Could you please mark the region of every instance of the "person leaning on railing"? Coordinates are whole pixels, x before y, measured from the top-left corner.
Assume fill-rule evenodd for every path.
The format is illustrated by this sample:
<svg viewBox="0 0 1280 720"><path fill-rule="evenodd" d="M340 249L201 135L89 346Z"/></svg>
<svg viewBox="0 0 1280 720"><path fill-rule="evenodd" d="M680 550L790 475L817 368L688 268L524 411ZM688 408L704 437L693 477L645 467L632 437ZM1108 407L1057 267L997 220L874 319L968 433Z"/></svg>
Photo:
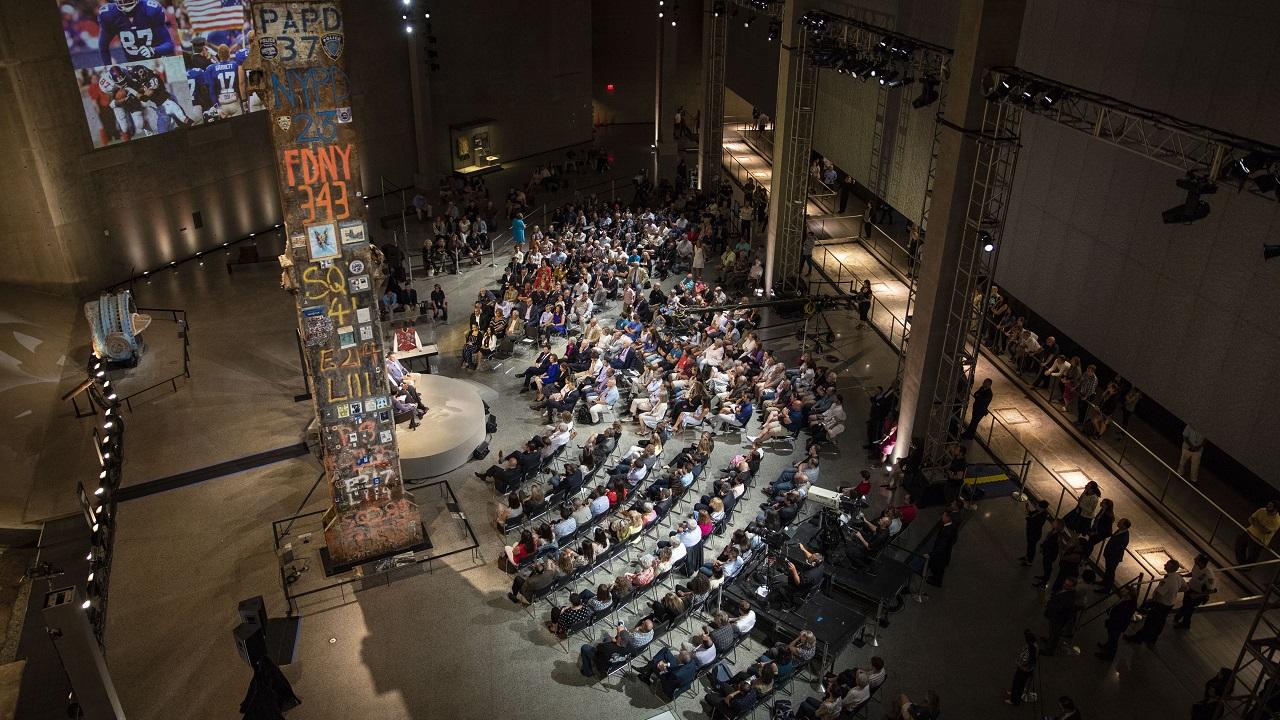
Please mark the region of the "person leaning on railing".
<svg viewBox="0 0 1280 720"><path fill-rule="evenodd" d="M1269 501L1265 506L1257 510L1249 516L1247 529L1237 539L1235 548L1237 564L1250 564L1258 561L1264 548L1269 547L1273 537L1280 528L1280 509L1274 501Z"/></svg>

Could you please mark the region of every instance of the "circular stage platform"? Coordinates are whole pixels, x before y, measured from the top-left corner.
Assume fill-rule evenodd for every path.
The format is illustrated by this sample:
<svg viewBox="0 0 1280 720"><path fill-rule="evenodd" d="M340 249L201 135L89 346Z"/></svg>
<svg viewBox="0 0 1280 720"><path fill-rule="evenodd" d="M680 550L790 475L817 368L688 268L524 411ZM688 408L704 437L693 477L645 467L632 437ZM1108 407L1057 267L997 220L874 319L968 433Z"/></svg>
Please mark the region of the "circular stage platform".
<svg viewBox="0 0 1280 720"><path fill-rule="evenodd" d="M403 477L407 480L434 477L447 473L467 463L474 449L486 438L484 403L474 383L438 375L412 374L414 385L429 409L416 430L408 430L408 422L397 425L397 436Z"/></svg>

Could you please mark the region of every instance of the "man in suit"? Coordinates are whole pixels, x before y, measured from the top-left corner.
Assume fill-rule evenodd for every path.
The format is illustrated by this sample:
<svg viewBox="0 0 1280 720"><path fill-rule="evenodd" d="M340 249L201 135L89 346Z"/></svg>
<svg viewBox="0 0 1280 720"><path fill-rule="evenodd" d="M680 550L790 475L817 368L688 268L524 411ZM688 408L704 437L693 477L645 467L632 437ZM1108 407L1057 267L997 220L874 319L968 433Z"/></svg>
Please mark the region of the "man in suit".
<svg viewBox="0 0 1280 720"><path fill-rule="evenodd" d="M543 375L547 370L552 354L550 344L544 344L540 353L534 360L532 365L528 366L522 374L522 386L521 393L527 392L530 389L529 384L532 378Z"/></svg>
<svg viewBox="0 0 1280 720"><path fill-rule="evenodd" d="M629 343L613 358L609 360L609 365L617 370L626 370L632 367L634 360L634 351Z"/></svg>
<svg viewBox="0 0 1280 720"><path fill-rule="evenodd" d="M1033 503L1028 503L1026 511L1025 528L1026 550L1024 556L1019 559L1024 566L1032 566L1036 552L1036 548L1043 534L1043 529L1050 516L1048 509L1048 501L1040 500Z"/></svg>
<svg viewBox="0 0 1280 720"><path fill-rule="evenodd" d="M1122 518L1117 523L1117 528L1108 539L1104 546L1102 554L1104 566L1104 574L1098 583L1100 592L1109 592L1115 584L1115 575L1119 564L1123 561L1125 552L1129 541L1131 522L1126 518Z"/></svg>
<svg viewBox="0 0 1280 720"><path fill-rule="evenodd" d="M1121 638L1131 622L1134 614L1137 610L1136 590L1132 587L1125 587L1119 591L1119 599L1108 611L1104 625L1107 632L1107 641L1098 643L1099 650L1094 653L1097 658L1108 660L1114 658Z"/></svg>
<svg viewBox="0 0 1280 720"><path fill-rule="evenodd" d="M495 483L495 488L499 491L505 493L519 486L522 475L518 465L518 456L514 453L509 455L499 464L492 465L483 472L476 472L475 475L486 482L491 481Z"/></svg>
<svg viewBox="0 0 1280 720"><path fill-rule="evenodd" d="M971 419L961 438L973 438L977 427L980 422L988 413L993 396L991 378L983 379L981 386L973 395L973 400Z"/></svg>
<svg viewBox="0 0 1280 720"><path fill-rule="evenodd" d="M663 697L672 699L690 686L694 681L699 665L695 660L693 653L687 650L682 650L677 654L669 647L663 647L638 675L647 684L651 682L655 676L658 679Z"/></svg>
<svg viewBox="0 0 1280 720"><path fill-rule="evenodd" d="M1074 623L1079 609L1079 597L1076 591L1076 578L1072 576L1064 578L1061 588L1050 595L1044 613L1049 622L1050 630L1042 655L1054 655L1063 635Z"/></svg>
<svg viewBox="0 0 1280 720"><path fill-rule="evenodd" d="M950 511L944 511L942 514L941 523L935 537L935 541L932 549L928 556L928 565L929 575L925 580L933 586L941 587L944 573L951 560L952 551L958 538L958 528L953 521Z"/></svg>

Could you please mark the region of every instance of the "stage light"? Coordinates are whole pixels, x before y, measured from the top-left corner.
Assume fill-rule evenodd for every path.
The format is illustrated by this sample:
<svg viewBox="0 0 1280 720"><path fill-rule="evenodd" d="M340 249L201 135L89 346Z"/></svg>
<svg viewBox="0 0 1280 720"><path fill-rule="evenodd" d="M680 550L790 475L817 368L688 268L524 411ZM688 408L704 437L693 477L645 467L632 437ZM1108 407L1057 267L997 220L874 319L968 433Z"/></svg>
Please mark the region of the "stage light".
<svg viewBox="0 0 1280 720"><path fill-rule="evenodd" d="M413 32L413 26L409 24L406 24L405 28L405 32L408 34L412 34Z"/></svg>
<svg viewBox="0 0 1280 720"><path fill-rule="evenodd" d="M1041 91L1036 100L1040 107L1047 110L1052 109L1057 102L1063 97L1063 91L1059 88L1051 86L1046 86Z"/></svg>
<svg viewBox="0 0 1280 720"><path fill-rule="evenodd" d="M103 495L105 491L105 487L101 486L99 486L94 492L95 495L99 496Z"/></svg>
<svg viewBox="0 0 1280 720"><path fill-rule="evenodd" d="M659 11L657 15L659 19L663 18L664 17L664 13L661 11Z"/></svg>
<svg viewBox="0 0 1280 720"><path fill-rule="evenodd" d="M93 555L94 555L92 551L90 551L86 556L86 561L92 561L93 559Z"/></svg>
<svg viewBox="0 0 1280 720"><path fill-rule="evenodd" d="M1280 244L1264 244L1263 251L1264 260L1269 260L1280 256Z"/></svg>
<svg viewBox="0 0 1280 720"><path fill-rule="evenodd" d="M992 252L995 248L994 236L988 230L980 230L978 233L978 240L982 248L986 252Z"/></svg>
<svg viewBox="0 0 1280 720"><path fill-rule="evenodd" d="M81 604L81 608L87 610L91 607L91 603L92 604L90 600L86 600Z"/></svg>
<svg viewBox="0 0 1280 720"><path fill-rule="evenodd" d="M1188 224L1202 219L1210 214L1211 209L1208 203L1202 200L1200 196L1216 193L1218 187L1213 182L1206 178L1188 172L1186 177L1180 178L1176 181L1177 186L1186 191L1186 198L1182 204L1169 209L1162 212L1163 222L1167 224L1184 223Z"/></svg>
<svg viewBox="0 0 1280 720"><path fill-rule="evenodd" d="M677 25L677 20L673 18L671 22L671 26L674 27Z"/></svg>
<svg viewBox="0 0 1280 720"><path fill-rule="evenodd" d="M996 80L994 76L989 76L991 84L984 92L985 97L990 100L1001 100L1009 96L1013 88L1016 81L1015 77L1007 75Z"/></svg>

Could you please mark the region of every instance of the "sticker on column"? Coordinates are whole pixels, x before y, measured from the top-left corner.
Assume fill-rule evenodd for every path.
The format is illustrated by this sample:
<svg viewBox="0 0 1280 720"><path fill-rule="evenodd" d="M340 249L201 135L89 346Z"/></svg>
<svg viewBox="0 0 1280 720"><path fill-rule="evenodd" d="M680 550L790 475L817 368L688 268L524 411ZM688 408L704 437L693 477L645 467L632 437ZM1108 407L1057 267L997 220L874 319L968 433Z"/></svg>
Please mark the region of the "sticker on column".
<svg viewBox="0 0 1280 720"><path fill-rule="evenodd" d="M344 349L356 346L357 342L355 336L355 331L353 326L343 326L338 329L338 340L340 349Z"/></svg>
<svg viewBox="0 0 1280 720"><path fill-rule="evenodd" d="M363 242L367 239L364 221L359 220L340 222L339 229L342 244L351 244Z"/></svg>
<svg viewBox="0 0 1280 720"><path fill-rule="evenodd" d="M338 243L334 225L330 224L307 226L307 235L310 255L313 260L319 260L336 258L341 256L341 251Z"/></svg>

